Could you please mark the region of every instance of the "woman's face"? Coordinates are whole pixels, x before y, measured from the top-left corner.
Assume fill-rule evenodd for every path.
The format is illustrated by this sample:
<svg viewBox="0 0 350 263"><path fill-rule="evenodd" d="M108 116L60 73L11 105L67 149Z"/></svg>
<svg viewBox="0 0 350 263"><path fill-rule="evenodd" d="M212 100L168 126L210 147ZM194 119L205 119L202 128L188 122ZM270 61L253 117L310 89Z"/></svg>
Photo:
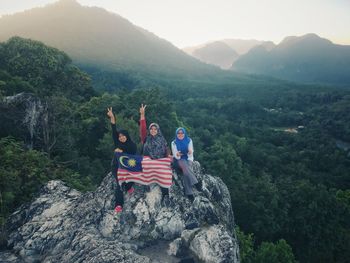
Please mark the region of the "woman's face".
<svg viewBox="0 0 350 263"><path fill-rule="evenodd" d="M151 126L150 130L150 134L153 136L156 136L158 132L157 128L155 126Z"/></svg>
<svg viewBox="0 0 350 263"><path fill-rule="evenodd" d="M120 133L118 138L120 142L125 143L127 140L127 138L124 134Z"/></svg>
<svg viewBox="0 0 350 263"><path fill-rule="evenodd" d="M183 140L185 136L184 132L182 132L184 131L180 129L177 133L177 137L179 140Z"/></svg>

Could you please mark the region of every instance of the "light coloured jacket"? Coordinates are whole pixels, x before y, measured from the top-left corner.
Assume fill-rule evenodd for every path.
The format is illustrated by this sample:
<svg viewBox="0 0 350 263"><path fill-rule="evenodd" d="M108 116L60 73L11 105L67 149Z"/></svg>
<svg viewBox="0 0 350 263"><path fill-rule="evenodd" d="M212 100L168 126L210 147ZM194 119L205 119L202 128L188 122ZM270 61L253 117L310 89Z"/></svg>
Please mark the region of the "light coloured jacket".
<svg viewBox="0 0 350 263"><path fill-rule="evenodd" d="M180 160L181 157L179 157L175 154L178 152L175 141L172 141L171 145L172 153L172 154L175 159ZM188 146L188 150L191 150L192 152L192 154L187 154L188 158L189 161L193 161L194 160L193 153L194 152L192 139L191 138Z"/></svg>

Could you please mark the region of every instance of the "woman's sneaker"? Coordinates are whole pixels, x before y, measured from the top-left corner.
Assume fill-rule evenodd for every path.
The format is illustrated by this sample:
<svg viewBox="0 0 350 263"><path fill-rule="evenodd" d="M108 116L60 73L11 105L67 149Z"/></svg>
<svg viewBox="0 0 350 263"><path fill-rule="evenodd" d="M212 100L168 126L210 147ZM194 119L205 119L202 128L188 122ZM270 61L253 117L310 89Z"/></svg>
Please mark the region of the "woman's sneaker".
<svg viewBox="0 0 350 263"><path fill-rule="evenodd" d="M195 199L193 195L194 194L190 195L187 195L187 197L190 201L192 204L194 200Z"/></svg>
<svg viewBox="0 0 350 263"><path fill-rule="evenodd" d="M202 191L202 183L203 182L199 181L194 185L196 187L197 191L200 191L198 192Z"/></svg>
<svg viewBox="0 0 350 263"><path fill-rule="evenodd" d="M127 191L130 196L134 191L135 190L134 187L132 187L128 190Z"/></svg>
<svg viewBox="0 0 350 263"><path fill-rule="evenodd" d="M117 205L114 210L115 210L116 213L118 213L122 212L123 208L121 207L123 206Z"/></svg>
<svg viewBox="0 0 350 263"><path fill-rule="evenodd" d="M162 206L169 207L171 203L169 195L163 195L161 201Z"/></svg>

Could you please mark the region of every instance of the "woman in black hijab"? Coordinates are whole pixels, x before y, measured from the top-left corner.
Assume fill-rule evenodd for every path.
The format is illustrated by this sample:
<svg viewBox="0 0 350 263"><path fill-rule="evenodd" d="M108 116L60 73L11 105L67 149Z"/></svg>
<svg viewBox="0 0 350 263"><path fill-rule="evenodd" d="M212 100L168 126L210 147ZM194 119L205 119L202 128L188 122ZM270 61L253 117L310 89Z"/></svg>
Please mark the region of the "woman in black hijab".
<svg viewBox="0 0 350 263"><path fill-rule="evenodd" d="M111 107L107 109L107 114L110 119L112 130L112 136L114 143L115 148L115 152L130 154L136 154L137 148L136 144L132 140L129 135L129 133L125 130L121 130L117 131L116 126L116 120ZM122 209L124 201L123 192L119 184L117 175L117 171L115 171L117 184L116 194L116 198L115 211L119 213ZM129 194L134 193L133 182L129 182L122 185L125 190Z"/></svg>

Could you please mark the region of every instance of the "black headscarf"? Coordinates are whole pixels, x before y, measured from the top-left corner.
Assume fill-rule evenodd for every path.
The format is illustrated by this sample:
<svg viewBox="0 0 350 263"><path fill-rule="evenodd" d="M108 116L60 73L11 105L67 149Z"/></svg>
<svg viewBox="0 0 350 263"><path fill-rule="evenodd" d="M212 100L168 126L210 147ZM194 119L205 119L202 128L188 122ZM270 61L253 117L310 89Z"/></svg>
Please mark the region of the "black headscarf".
<svg viewBox="0 0 350 263"><path fill-rule="evenodd" d="M136 154L137 150L137 146L136 145L132 140L129 135L128 131L124 130L119 130L117 133L117 137L119 137L119 134L125 135L127 139L124 143L119 141L119 138L115 143L115 148L117 148L121 149L124 153L131 154Z"/></svg>

